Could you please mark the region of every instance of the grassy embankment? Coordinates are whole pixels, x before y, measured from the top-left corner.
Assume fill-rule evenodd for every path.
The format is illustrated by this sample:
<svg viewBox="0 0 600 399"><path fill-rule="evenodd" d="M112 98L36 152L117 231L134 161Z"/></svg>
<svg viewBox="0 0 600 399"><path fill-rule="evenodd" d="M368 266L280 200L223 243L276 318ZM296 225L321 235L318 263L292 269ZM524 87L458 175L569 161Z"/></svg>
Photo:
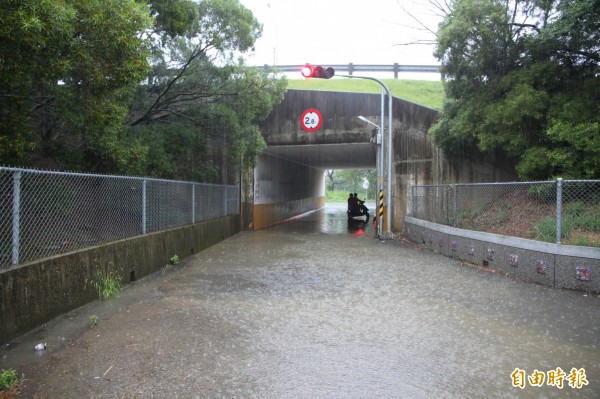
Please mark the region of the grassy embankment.
<svg viewBox="0 0 600 399"><path fill-rule="evenodd" d="M347 202L348 196L348 192L346 191L336 191L326 190L326 202L329 203L343 203Z"/></svg>
<svg viewBox="0 0 600 399"><path fill-rule="evenodd" d="M389 88L393 96L438 110L442 109L444 94L442 81L407 80L391 79L381 79ZM313 90L372 93L381 93L381 85L373 81L361 79L345 79L344 78L327 80L321 79L288 79L288 88L292 89Z"/></svg>

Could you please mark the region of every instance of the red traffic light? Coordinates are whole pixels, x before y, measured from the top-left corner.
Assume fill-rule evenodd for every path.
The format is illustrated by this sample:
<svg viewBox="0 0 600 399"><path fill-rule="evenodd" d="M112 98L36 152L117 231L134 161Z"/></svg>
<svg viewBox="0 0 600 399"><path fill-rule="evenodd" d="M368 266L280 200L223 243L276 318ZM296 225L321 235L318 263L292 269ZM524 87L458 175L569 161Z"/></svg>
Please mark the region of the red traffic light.
<svg viewBox="0 0 600 399"><path fill-rule="evenodd" d="M328 79L334 76L335 72L333 68L329 67L325 68L325 69L321 66L315 66L307 64L301 68L301 74L306 78L317 78Z"/></svg>
<svg viewBox="0 0 600 399"><path fill-rule="evenodd" d="M306 64L306 65L302 67L300 71L303 77L308 78L312 77L313 72L313 68L310 64Z"/></svg>
<svg viewBox="0 0 600 399"><path fill-rule="evenodd" d="M335 72L333 68L331 67L327 67L322 73L322 74L321 78L328 79L334 76Z"/></svg>

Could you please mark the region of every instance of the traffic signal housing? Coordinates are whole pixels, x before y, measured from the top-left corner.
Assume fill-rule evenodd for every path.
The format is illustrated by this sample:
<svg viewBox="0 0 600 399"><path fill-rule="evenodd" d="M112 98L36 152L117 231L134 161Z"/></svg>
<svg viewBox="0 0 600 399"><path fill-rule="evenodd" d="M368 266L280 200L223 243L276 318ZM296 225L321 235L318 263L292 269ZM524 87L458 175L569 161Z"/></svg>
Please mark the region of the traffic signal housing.
<svg viewBox="0 0 600 399"><path fill-rule="evenodd" d="M301 74L306 78L314 78L329 79L334 76L335 70L331 67L324 68L321 66L315 66L307 64L301 68Z"/></svg>

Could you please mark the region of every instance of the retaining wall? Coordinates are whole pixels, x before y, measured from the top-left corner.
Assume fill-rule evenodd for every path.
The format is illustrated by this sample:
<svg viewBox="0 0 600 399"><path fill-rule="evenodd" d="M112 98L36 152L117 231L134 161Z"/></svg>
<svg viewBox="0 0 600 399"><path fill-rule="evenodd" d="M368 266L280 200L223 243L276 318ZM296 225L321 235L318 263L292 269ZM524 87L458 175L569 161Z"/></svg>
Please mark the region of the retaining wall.
<svg viewBox="0 0 600 399"><path fill-rule="evenodd" d="M98 271L117 271L126 283L155 272L169 263L172 255L178 255L180 259L200 251L240 231L240 215L231 215L169 230L143 235L40 260L6 269L0 270L0 343L2 344L60 315L77 308L99 297L91 282L96 280Z"/></svg>
<svg viewBox="0 0 600 399"><path fill-rule="evenodd" d="M600 248L585 247L555 244L489 233L460 229L425 221L405 216L404 234L410 241L420 244L435 252L474 264L485 265L495 270L528 282L533 282L556 288L563 288L600 294Z"/></svg>

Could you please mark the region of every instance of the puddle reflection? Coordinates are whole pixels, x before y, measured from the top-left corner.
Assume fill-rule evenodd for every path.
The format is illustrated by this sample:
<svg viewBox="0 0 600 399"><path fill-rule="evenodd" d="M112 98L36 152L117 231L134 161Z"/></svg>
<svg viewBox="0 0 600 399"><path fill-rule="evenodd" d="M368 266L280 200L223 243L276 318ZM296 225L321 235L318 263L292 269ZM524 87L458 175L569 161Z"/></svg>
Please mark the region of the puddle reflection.
<svg viewBox="0 0 600 399"><path fill-rule="evenodd" d="M324 208L297 219L269 228L270 231L277 231L306 234L315 233L319 233L335 235L348 234L349 235L375 237L375 232L372 217L367 220L361 219L348 219L346 212L347 208L346 204L342 203L334 203L332 204L327 204ZM374 209L376 205L367 203L368 209Z"/></svg>

